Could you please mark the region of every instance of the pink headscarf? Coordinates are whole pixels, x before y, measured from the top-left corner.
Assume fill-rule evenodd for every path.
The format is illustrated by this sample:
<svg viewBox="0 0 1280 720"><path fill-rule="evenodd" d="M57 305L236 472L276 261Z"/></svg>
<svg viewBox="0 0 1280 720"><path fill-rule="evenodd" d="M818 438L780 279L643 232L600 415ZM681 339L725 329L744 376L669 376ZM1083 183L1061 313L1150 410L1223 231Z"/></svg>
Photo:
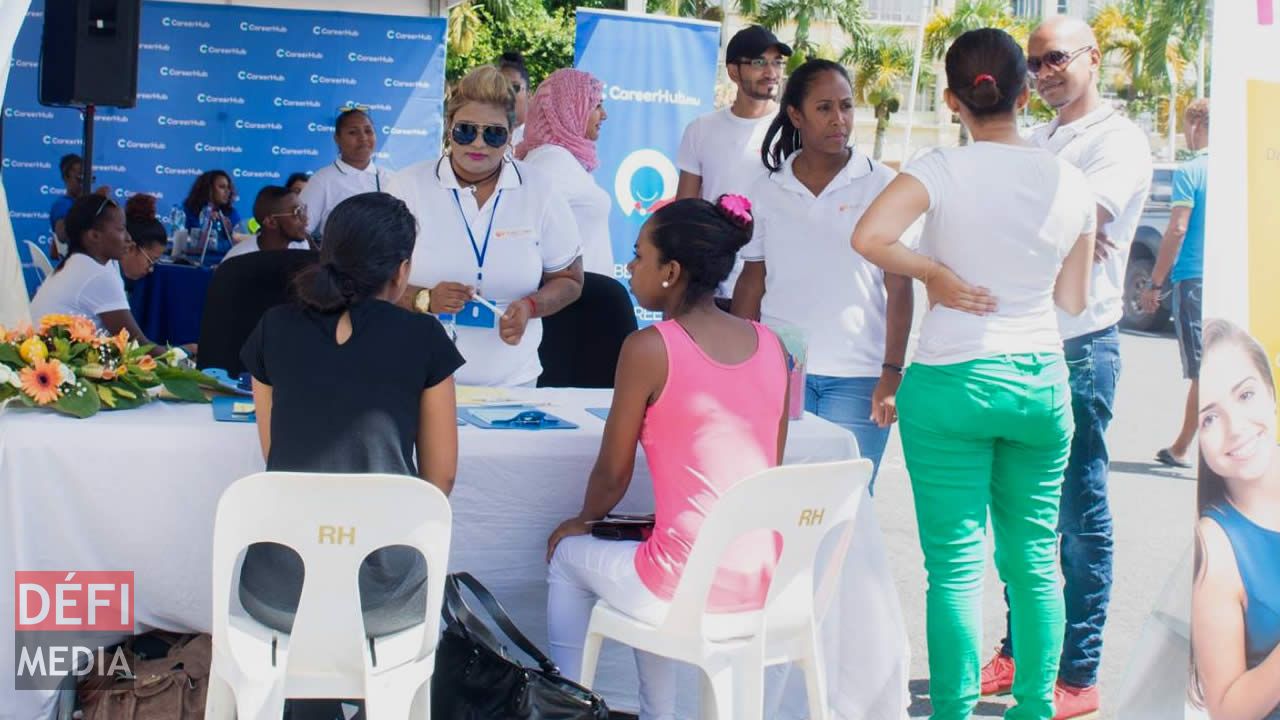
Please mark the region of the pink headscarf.
<svg viewBox="0 0 1280 720"><path fill-rule="evenodd" d="M598 166L595 142L584 137L589 117L603 98L603 84L589 73L571 68L563 68L552 73L540 83L530 103L526 120L524 140L515 150L517 159L524 159L530 151L547 143L567 149L589 173Z"/></svg>

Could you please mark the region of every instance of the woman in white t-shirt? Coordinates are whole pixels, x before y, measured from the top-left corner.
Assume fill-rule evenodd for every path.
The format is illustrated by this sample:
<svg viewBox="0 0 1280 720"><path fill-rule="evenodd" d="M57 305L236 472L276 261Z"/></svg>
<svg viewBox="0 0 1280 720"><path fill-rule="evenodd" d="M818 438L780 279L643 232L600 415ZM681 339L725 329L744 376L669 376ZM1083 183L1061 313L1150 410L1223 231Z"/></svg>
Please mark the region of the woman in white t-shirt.
<svg viewBox="0 0 1280 720"><path fill-rule="evenodd" d="M946 53L947 103L971 131L972 146L937 150L908 165L866 212L852 235L853 248L884 270L923 280L931 305L923 320L917 351L898 395L904 453L913 488L920 539L928 574L927 611L931 695L935 719L970 718L980 693L979 663L986 524L990 512L997 567L1009 593L1017 679L1009 718L1049 720L1054 714L1055 684L1065 628L1063 597L1057 578L1057 528L1060 494L1073 431L1067 370L1054 305L1074 315L1083 311L1088 291L1096 220L1094 200L1080 171L1020 138L1015 117L1028 98L1026 61L1017 42L1002 30L986 29L964 33ZM922 215L926 216L919 253L903 245L898 239Z"/></svg>
<svg viewBox="0 0 1280 720"><path fill-rule="evenodd" d="M33 320L38 324L43 316L53 314L82 315L92 320L99 329L114 334L126 329L130 337L145 345L150 342L141 331L130 310L120 269L119 261L134 250L134 244L126 228L126 220L123 210L111 199L95 194L77 198L65 218L68 243L68 255L54 273L41 284L31 303L30 309Z"/></svg>
<svg viewBox="0 0 1280 720"><path fill-rule="evenodd" d="M391 193L403 199L418 220L419 230L409 288L402 303L424 312L434 312L455 329L459 349L468 362L456 375L460 384L488 386L532 386L541 373L538 351L542 333L540 318L554 314L581 296L583 280L580 241L568 203L555 191L554 178L522 162L505 157L514 120L514 95L509 81L493 66L482 66L471 71L458 83L449 100L445 118L451 145L443 156L405 168L391 179Z"/></svg>
<svg viewBox="0 0 1280 720"><path fill-rule="evenodd" d="M610 194L597 185L591 174L599 164L596 153L601 123L608 118L603 106L603 85L598 79L581 70L566 68L554 72L541 82L529 108L525 140L515 148L515 157L542 170L554 179L555 188L568 202L576 220L582 245L584 270L613 277L615 273L615 262L609 234L609 213L612 202Z"/></svg>
<svg viewBox="0 0 1280 720"><path fill-rule="evenodd" d="M763 141L763 156L769 174L760 177L749 192L756 219L753 239L739 254L746 263L733 292L734 313L769 324L797 326L807 340L805 409L848 429L857 438L860 453L878 466L895 419L894 398L900 382L912 319L913 298L910 278L883 272L849 247L849 237L862 212L893 178L895 172L848 147L853 127L854 97L847 71L839 64L814 58L800 66L789 78L779 111Z"/></svg>
<svg viewBox="0 0 1280 720"><path fill-rule="evenodd" d="M383 191L386 175L377 166L373 159L376 148L377 134L367 113L363 108L353 106L341 110L335 121L334 141L339 152L338 158L314 172L301 190L300 200L306 210L308 221L307 232L320 239L329 213L342 201L357 194Z"/></svg>

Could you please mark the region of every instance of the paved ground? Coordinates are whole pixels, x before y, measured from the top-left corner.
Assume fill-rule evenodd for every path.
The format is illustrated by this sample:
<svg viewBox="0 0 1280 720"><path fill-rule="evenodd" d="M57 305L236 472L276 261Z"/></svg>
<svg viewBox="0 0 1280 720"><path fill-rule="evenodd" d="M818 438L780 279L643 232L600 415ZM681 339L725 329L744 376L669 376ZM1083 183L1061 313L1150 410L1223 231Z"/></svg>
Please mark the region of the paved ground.
<svg viewBox="0 0 1280 720"><path fill-rule="evenodd" d="M1100 683L1103 696L1103 718L1115 717L1114 710L1108 710L1108 699L1117 697L1144 621L1175 565L1189 545L1194 514L1194 476L1191 470L1173 471L1153 463L1154 452L1172 440L1180 422L1185 393L1175 342L1171 337L1125 334L1121 340L1123 369L1118 392L1116 417L1109 434L1112 462L1110 493L1116 536L1115 581L1106 633ZM899 439L895 429L877 484L876 509L884 532L912 646L912 717L928 717L929 707L927 697L928 658L925 637L925 577L917 538L913 505ZM989 563L984 609L985 625L984 648L994 648L1003 632L1003 604L994 565ZM976 715L986 717L1002 715L1008 703L1006 698L980 704Z"/></svg>

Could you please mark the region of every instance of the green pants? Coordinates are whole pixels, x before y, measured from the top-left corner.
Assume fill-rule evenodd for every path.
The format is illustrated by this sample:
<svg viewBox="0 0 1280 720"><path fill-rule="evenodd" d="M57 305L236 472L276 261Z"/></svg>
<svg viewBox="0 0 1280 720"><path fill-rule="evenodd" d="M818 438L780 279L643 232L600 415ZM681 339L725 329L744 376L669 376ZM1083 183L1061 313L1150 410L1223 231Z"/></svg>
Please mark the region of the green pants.
<svg viewBox="0 0 1280 720"><path fill-rule="evenodd" d="M1001 579L1008 586L1017 670L1013 693L1016 703L1004 717L1019 720L1049 720L1054 713L1052 700L1064 631L1064 606L1057 575L1056 534L1061 487L1073 431L1067 366L1059 354L1006 355L947 366L911 365L898 394L901 438L912 484L920 538L927 574L927 632L933 719L968 720L979 698L986 526L989 510L995 538L995 562Z"/></svg>

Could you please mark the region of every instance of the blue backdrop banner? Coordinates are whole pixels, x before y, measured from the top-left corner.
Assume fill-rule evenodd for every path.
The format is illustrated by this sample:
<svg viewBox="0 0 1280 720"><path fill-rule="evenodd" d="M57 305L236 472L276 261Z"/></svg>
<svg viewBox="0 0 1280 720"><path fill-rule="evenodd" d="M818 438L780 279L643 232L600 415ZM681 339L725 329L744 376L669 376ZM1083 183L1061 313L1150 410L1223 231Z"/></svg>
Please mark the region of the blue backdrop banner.
<svg viewBox="0 0 1280 720"><path fill-rule="evenodd" d="M675 160L684 128L697 116L713 111L720 28L718 23L578 8L574 66L595 75L604 83L604 102L608 115L598 146L600 164L594 174L597 181L615 200L610 217L610 232L619 278L626 274L622 266L633 254L633 246L640 227L655 210L675 198L678 176ZM637 317L647 321L661 318L637 308Z"/></svg>
<svg viewBox="0 0 1280 720"><path fill-rule="evenodd" d="M256 192L266 184L282 184L293 171L314 171L336 158L332 124L341 106L367 106L378 134L377 162L391 170L438 154L440 148L445 62L445 19L144 1L141 20L137 107L130 109L99 108L94 149L95 185L108 185L119 202L138 191L155 194L162 217L183 200L197 174L217 167L231 174L238 194L237 208L247 220ZM45 0L35 0L17 39L3 109L3 175L21 255L27 260L24 239L48 249L52 233L48 218L50 205L64 193L58 166L60 155L81 152L82 119L79 110L41 107L37 102L38 66Z"/></svg>

